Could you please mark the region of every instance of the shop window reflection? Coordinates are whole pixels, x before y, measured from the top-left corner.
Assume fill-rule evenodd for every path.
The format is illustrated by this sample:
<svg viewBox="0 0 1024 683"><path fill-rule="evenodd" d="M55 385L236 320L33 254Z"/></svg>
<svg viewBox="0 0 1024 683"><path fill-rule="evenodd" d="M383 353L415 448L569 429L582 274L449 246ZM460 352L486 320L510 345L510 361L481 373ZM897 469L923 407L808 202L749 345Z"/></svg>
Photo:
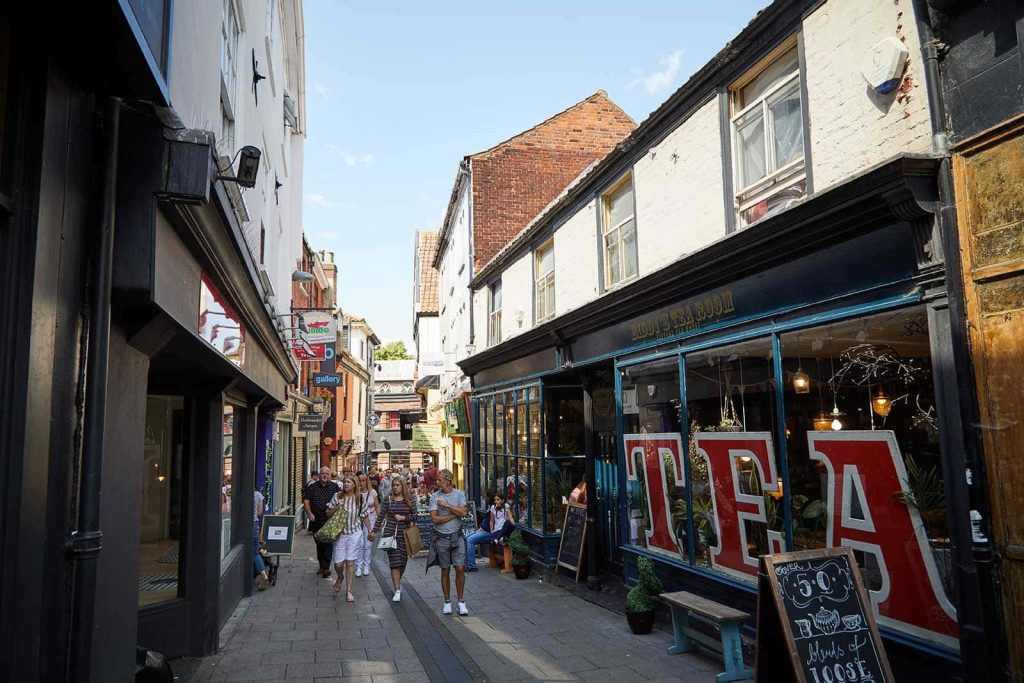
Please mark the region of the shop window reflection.
<svg viewBox="0 0 1024 683"><path fill-rule="evenodd" d="M695 564L752 581L756 576L758 555L781 549L785 529L781 496L780 470L773 435L775 429L774 376L770 339L764 338L686 355L686 394L690 436L688 450L691 473L693 524L695 536Z"/></svg>
<svg viewBox="0 0 1024 683"><path fill-rule="evenodd" d="M179 578L180 556L183 525L183 499L184 434L183 401L180 397L148 396L146 404L145 437L142 456L142 471L138 603L140 608L174 599L179 595Z"/></svg>
<svg viewBox="0 0 1024 683"><path fill-rule="evenodd" d="M234 440L235 426L235 407L229 404L225 404L223 409L222 430L222 464L221 477L222 481L220 506L221 510L221 560L226 557L232 547L232 514L233 494L235 489L234 464L234 458L235 444Z"/></svg>

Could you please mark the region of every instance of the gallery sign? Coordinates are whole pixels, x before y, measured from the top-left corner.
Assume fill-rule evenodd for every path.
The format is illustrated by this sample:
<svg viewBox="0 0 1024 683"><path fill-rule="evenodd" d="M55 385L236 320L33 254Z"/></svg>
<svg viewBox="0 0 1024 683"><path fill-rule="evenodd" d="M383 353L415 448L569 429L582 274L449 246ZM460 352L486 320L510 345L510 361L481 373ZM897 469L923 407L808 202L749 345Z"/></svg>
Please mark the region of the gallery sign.
<svg viewBox="0 0 1024 683"><path fill-rule="evenodd" d="M316 387L340 387L342 383L342 376L338 374L328 373L313 373L313 385Z"/></svg>

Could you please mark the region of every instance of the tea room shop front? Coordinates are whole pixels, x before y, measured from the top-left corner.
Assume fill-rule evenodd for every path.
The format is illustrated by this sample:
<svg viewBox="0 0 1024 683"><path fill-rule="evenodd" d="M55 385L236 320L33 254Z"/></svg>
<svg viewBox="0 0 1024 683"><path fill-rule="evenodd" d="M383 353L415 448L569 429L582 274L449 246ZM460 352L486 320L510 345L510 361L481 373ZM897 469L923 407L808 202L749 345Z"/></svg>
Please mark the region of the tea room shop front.
<svg viewBox="0 0 1024 683"><path fill-rule="evenodd" d="M902 157L749 227L565 315L467 359L461 366L474 379L474 441L472 494L480 506L487 491L505 491L536 560L553 564L570 493L585 485L600 569L633 578L637 557L652 558L667 589L687 589L754 613L759 555L847 545L858 559L894 669L944 678L958 671L962 636L973 615L957 606L978 603L970 520L967 488L941 244L932 212L937 161Z"/></svg>

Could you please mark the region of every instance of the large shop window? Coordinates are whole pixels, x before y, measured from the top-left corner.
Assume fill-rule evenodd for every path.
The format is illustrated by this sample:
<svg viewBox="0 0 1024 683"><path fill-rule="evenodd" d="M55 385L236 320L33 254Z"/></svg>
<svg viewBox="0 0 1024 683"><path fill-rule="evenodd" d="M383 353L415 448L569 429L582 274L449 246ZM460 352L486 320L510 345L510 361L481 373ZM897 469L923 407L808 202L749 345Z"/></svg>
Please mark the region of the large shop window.
<svg viewBox="0 0 1024 683"><path fill-rule="evenodd" d="M630 540L634 547L754 586L759 554L845 546L853 549L882 626L955 651L958 639L946 504L947 496L941 468L928 325L924 306L916 306L683 354L683 383L680 388L677 356L623 368L621 401L629 494Z"/></svg>
<svg viewBox="0 0 1024 683"><path fill-rule="evenodd" d="M497 492L505 495L517 524L543 532L554 532L561 526L561 519L556 521L551 511L561 509L561 498L554 499L559 490L551 477L557 474L559 465L555 458L545 458L542 446L543 439L541 395L539 387L534 386L482 396L478 399L479 421L479 505L488 505L490 497ZM545 483L545 472L549 472L549 479ZM547 485L548 497L544 498Z"/></svg>
<svg viewBox="0 0 1024 683"><path fill-rule="evenodd" d="M138 603L140 608L174 599L179 596L180 553L183 529L184 434L183 400L179 397L148 396L146 406L145 436L142 455L142 471Z"/></svg>

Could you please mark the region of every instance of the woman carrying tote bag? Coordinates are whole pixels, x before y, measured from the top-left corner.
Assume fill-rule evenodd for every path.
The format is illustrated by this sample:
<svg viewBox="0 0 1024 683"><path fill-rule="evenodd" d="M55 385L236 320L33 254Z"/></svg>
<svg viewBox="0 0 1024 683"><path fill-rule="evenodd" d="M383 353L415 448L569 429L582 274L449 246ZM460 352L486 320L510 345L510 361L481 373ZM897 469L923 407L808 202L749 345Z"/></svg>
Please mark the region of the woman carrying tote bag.
<svg viewBox="0 0 1024 683"><path fill-rule="evenodd" d="M365 528L368 533L370 527L366 502L358 490L358 481L354 475L346 475L342 481L342 490L336 494L328 506L327 515L332 518L339 514L345 514L345 520L340 533L335 541L333 551L333 562L337 575L337 579L333 587L334 597L338 595L344 583L348 585L347 602L354 602L353 583L355 565Z"/></svg>
<svg viewBox="0 0 1024 683"><path fill-rule="evenodd" d="M389 538L385 545L394 589L393 602L401 602L401 579L407 566L408 558L405 530L410 527L414 519L412 491L401 475L393 475L391 479L391 496L382 505L380 514L373 529L368 536L371 544L380 532L382 542Z"/></svg>

